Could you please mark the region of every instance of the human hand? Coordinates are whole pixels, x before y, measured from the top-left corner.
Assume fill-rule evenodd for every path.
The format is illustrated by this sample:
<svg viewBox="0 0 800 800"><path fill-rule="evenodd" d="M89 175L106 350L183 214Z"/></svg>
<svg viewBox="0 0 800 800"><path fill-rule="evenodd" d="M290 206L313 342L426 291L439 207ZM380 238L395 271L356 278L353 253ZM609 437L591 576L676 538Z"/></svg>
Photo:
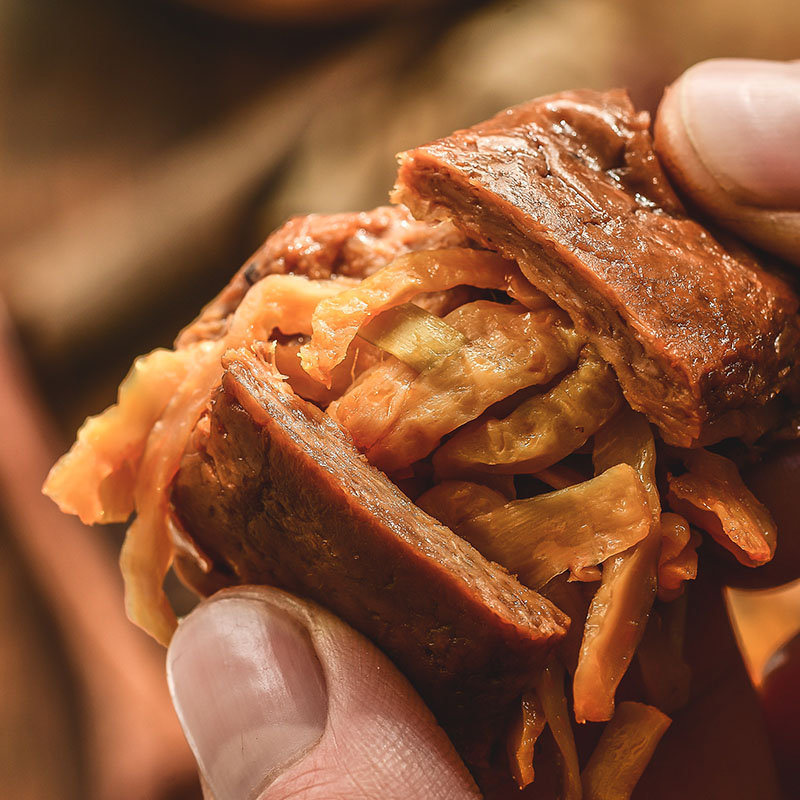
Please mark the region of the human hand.
<svg viewBox="0 0 800 800"><path fill-rule="evenodd" d="M731 232L800 266L800 88L800 61L779 62L738 59L716 59L698 64L686 71L666 92L658 111L655 126L656 152L671 177L692 203Z"/></svg>
<svg viewBox="0 0 800 800"><path fill-rule="evenodd" d="M800 266L800 61L778 62L741 59L718 59L699 63L685 72L666 91L655 120L655 148L663 165L689 202L722 226L759 247ZM789 487L800 487L800 443L788 442L775 448L763 461L742 474L751 489L779 521L780 543L774 561L756 570L734 565L725 572L725 583L745 588L763 588L780 585L800 577L800 519L794 510L795 492Z"/></svg>
<svg viewBox="0 0 800 800"><path fill-rule="evenodd" d="M479 796L448 740L406 681L373 646L319 607L267 588L238 588L206 601L182 623L169 650L168 669L176 707L196 756L210 796L218 800L300 798L427 798L441 800ZM695 205L756 244L800 263L800 159L795 146L800 123L800 67L762 62L706 62L687 71L667 93L656 122L657 149L674 180ZM691 705L677 717L640 789L647 798L722 796L778 797L759 713L724 612L718 585L702 576L693 594L691 658L697 679ZM797 483L797 469L780 462L776 472L792 483L767 482L766 491L785 498ZM782 542L777 555L788 576L800 574L800 552ZM784 523L791 526L789 541L800 541L793 512L776 516L783 533Z"/></svg>
<svg viewBox="0 0 800 800"><path fill-rule="evenodd" d="M408 682L376 647L328 612L311 603L267 587L240 587L219 593L196 608L180 625L170 646L167 663L169 683L178 715L197 759L207 795L215 800L282 800L289 797L305 800L416 800L463 800L480 797L472 780L443 731Z"/></svg>

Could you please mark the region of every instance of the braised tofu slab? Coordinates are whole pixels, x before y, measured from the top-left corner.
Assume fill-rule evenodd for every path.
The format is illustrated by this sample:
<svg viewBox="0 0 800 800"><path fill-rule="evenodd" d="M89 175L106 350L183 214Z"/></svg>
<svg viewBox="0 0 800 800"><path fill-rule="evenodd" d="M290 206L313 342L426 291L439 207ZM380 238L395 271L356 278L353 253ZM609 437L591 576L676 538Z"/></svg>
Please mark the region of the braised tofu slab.
<svg viewBox="0 0 800 800"><path fill-rule="evenodd" d="M380 645L408 675L432 707L451 725L502 716L538 674L538 670L566 631L569 619L545 598L526 587L419 508L357 451L347 435L319 409L297 397L266 363L247 351L229 353L221 390L214 399L207 424L198 426L173 486L172 501L178 517L200 548L243 583L270 583L325 604Z"/></svg>
<svg viewBox="0 0 800 800"><path fill-rule="evenodd" d="M686 447L738 434L791 379L798 356L797 298L790 288L739 245L732 250L688 215L668 183L653 150L647 114L635 112L625 92L574 91L541 98L501 112L488 121L403 154L393 199L406 204L419 219L451 219L468 237L516 261L528 278L570 314L575 325L615 369L628 403L655 423L666 441Z"/></svg>

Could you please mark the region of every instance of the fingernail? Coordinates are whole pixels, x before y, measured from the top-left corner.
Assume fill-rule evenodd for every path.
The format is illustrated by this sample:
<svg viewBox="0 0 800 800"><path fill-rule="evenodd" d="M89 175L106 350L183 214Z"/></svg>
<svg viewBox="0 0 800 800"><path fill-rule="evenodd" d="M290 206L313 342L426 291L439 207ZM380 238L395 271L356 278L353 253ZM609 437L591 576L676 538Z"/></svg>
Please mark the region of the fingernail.
<svg viewBox="0 0 800 800"><path fill-rule="evenodd" d="M263 601L232 596L218 599L201 605L181 623L170 646L167 658L168 680L175 708L199 767L216 800L242 800L252 797L286 766L318 741L326 724L328 700L322 668L306 630L286 612Z"/></svg>
<svg viewBox="0 0 800 800"><path fill-rule="evenodd" d="M720 59L701 63L688 70L676 85L680 95L682 117L688 136L704 165L724 190L730 193L735 201L742 204L790 209L800 206L800 62L776 62L739 59Z"/></svg>

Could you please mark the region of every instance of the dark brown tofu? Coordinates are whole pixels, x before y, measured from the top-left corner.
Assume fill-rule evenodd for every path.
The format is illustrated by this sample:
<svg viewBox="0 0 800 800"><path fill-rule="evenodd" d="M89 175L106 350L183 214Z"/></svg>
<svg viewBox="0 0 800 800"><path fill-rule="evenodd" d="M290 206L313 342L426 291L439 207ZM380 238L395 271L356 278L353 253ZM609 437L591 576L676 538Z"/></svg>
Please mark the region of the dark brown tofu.
<svg viewBox="0 0 800 800"><path fill-rule="evenodd" d="M197 427L172 488L172 501L178 520L201 549L237 583L272 584L323 604L377 643L407 675L469 758L471 746L461 728L480 732L501 721L521 692L535 682L538 669L568 628L568 618L545 598L525 587L500 566L486 560L473 547L417 507L380 472L367 463L336 423L314 406L298 398L257 356L238 350L228 356L222 387L213 401L209 416Z"/></svg>
<svg viewBox="0 0 800 800"><path fill-rule="evenodd" d="M469 237L517 261L530 280L570 314L576 326L615 369L628 402L658 426L665 440L684 447L738 433L750 410L759 409L793 380L798 355L798 300L792 289L738 245L732 250L689 216L671 189L653 151L647 114L635 112L625 92L577 91L542 98L504 111L488 121L402 155L394 199L406 204L419 219L450 219Z"/></svg>
<svg viewBox="0 0 800 800"><path fill-rule="evenodd" d="M270 274L301 274L313 279L324 279L336 274L357 278L365 277L405 252L466 244L465 237L450 224L433 226L413 219L407 209L401 206L382 206L370 211L333 214L314 214L292 218L271 234L216 298L206 305L199 317L182 331L176 342L178 347L200 339L215 339L225 334L227 317L236 309L251 285Z"/></svg>

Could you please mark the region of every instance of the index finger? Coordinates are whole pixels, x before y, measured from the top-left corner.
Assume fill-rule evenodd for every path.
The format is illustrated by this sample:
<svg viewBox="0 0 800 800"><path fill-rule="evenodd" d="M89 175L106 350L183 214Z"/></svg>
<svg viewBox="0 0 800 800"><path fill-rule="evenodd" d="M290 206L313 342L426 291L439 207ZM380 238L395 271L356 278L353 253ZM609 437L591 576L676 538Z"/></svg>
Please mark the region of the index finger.
<svg viewBox="0 0 800 800"><path fill-rule="evenodd" d="M717 59L697 64L688 70L667 90L659 108L655 124L655 147L661 161L673 180L692 203L733 233L795 264L800 264L800 151L797 147L797 132L800 127L800 62L777 62L742 59Z"/></svg>

